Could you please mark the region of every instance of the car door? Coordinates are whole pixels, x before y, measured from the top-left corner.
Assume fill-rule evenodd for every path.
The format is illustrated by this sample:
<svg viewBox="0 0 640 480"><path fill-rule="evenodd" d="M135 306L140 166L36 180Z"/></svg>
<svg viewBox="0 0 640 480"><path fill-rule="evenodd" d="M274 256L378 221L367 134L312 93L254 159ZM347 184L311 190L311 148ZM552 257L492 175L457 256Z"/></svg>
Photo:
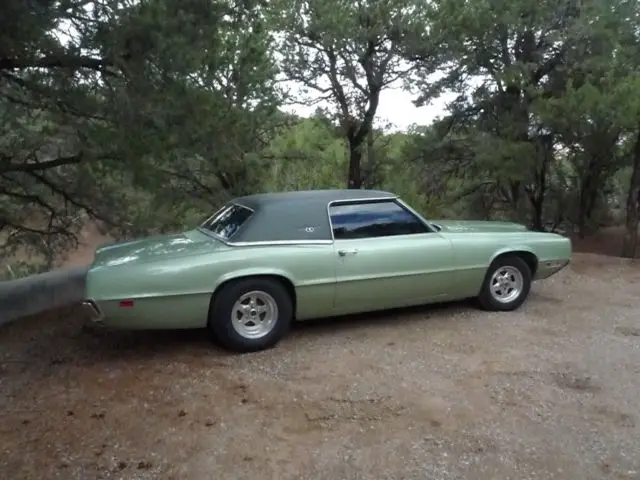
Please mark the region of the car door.
<svg viewBox="0 0 640 480"><path fill-rule="evenodd" d="M448 240L428 227L423 221L395 200L384 200L332 203L329 208L334 238L334 246L336 258L336 284L335 309L337 313L348 313L398 307L425 303L445 296L453 285L454 278L452 246Z"/></svg>

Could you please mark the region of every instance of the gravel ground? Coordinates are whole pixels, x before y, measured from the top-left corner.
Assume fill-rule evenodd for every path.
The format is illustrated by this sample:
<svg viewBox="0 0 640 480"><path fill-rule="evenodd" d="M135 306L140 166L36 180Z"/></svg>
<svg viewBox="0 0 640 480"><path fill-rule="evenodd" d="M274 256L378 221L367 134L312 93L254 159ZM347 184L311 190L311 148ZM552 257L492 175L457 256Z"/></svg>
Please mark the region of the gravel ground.
<svg viewBox="0 0 640 480"><path fill-rule="evenodd" d="M461 479L640 479L640 265L597 255L576 254L570 269L545 282L536 283L528 302L517 312L502 314L482 312L465 303L300 324L275 350L236 357L212 348L201 332L117 333L87 327L76 311L61 311L0 328L0 477L8 479L70 479L151 478L176 479Z"/></svg>

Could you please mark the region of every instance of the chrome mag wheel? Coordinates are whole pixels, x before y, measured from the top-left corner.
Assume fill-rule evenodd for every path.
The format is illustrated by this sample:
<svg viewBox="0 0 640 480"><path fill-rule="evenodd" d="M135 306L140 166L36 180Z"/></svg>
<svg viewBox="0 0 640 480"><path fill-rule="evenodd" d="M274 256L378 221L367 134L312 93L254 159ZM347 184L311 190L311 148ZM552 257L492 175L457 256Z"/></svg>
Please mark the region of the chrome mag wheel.
<svg viewBox="0 0 640 480"><path fill-rule="evenodd" d="M231 315L232 325L235 331L244 338L249 339L259 339L269 334L273 329L276 324L279 312L276 300L270 295L264 291L255 290L246 293L239 297L233 306Z"/></svg>
<svg viewBox="0 0 640 480"><path fill-rule="evenodd" d="M513 301L519 297L523 290L524 282L524 278L522 272L514 266L506 265L499 268L493 273L489 287L490 294L495 300L501 303L508 303Z"/></svg>

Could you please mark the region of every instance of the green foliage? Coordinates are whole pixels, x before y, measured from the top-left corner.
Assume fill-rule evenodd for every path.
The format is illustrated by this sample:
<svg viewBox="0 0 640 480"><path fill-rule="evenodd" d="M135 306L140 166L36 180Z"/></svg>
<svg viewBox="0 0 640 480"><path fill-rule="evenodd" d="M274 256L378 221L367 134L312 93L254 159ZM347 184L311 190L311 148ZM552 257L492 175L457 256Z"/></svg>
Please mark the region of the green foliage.
<svg viewBox="0 0 640 480"><path fill-rule="evenodd" d="M5 265L0 265L0 281L4 281L13 280L28 276L46 272L51 268L51 264L37 260L31 259L28 261L22 260L3 264Z"/></svg>
<svg viewBox="0 0 640 480"><path fill-rule="evenodd" d="M347 162L345 142L335 136L335 128L329 123L321 119L312 118L299 121L274 138L264 151L264 156L269 160L268 169L268 175L264 185L267 190L294 190L318 188L339 188L342 183L341 174Z"/></svg>
<svg viewBox="0 0 640 480"><path fill-rule="evenodd" d="M526 222L535 228L577 228L581 233L624 217L632 230L635 195L640 186L640 3L627 0L602 1L444 0L434 3L409 0L306 1L162 0L143 2L76 0L28 2L7 0L0 25L0 253L44 259L42 268L50 267L56 254L73 246L77 232L88 219L98 220L114 236L136 236L191 227L229 197L256 191L341 187L348 175L348 186L394 190L430 217L504 218ZM375 120L381 92L392 84L416 93L416 104L421 105L447 91L457 94L444 117L432 125L401 133L386 133ZM305 120L281 112L285 99L328 107ZM25 266L9 265L14 272L27 271Z"/></svg>
<svg viewBox="0 0 640 480"><path fill-rule="evenodd" d="M402 80L410 82L416 66L402 55L404 45L422 39L424 44L431 39L426 35L431 9L427 3L414 0L339 1L331 0L279 0L275 23L283 38L279 50L283 72L288 80L295 82L303 94L294 100L311 104L328 103L331 116L337 123L347 143L349 156L347 185L351 188L359 188L363 185L362 156L367 137L372 132L381 92L386 88Z"/></svg>
<svg viewBox="0 0 640 480"><path fill-rule="evenodd" d="M484 216L503 216L529 222L536 228L543 228L545 224L566 221L577 225L583 234L588 226L598 224L596 212L600 205L608 204L610 180L617 170L630 162L620 148L620 142L637 128L640 111L638 104L640 94L637 56L633 54L638 27L638 3L622 1L608 3L592 0L581 2L516 2L447 0L441 4L432 30L445 39L441 46L446 60L443 78L424 87L425 97L447 90L459 93L460 97L451 105L450 115L432 131L416 140L411 148L422 152L420 161L430 168L440 191L454 188L451 198L477 208L475 213Z"/></svg>
<svg viewBox="0 0 640 480"><path fill-rule="evenodd" d="M206 209L231 195L256 189L260 179L252 167L261 167L253 154L261 148L278 102L275 64L268 52L273 36L265 24L265 9L239 2L199 0L185 2L170 0L136 4L75 1L22 6L12 0L9 8L29 31L12 27L2 33L9 49L0 51L0 119L4 126L0 146L0 229L9 232L7 248L27 242L34 231L47 237L47 245L57 242L64 249L78 230L73 220L81 211L104 222L117 234L139 234L148 230L178 227L195 216L188 203L195 198ZM73 27L62 43L59 35L62 22Z"/></svg>

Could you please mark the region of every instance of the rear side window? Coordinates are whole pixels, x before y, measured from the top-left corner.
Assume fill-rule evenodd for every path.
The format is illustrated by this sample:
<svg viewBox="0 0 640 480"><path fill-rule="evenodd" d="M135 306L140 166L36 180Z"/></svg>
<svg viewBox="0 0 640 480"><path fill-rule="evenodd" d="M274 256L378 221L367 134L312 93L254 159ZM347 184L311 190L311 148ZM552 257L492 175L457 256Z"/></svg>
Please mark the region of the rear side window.
<svg viewBox="0 0 640 480"><path fill-rule="evenodd" d="M413 214L394 201L378 201L374 202L339 204L331 205L329 211L335 239L355 239L425 233L429 231L425 225Z"/></svg>
<svg viewBox="0 0 640 480"><path fill-rule="evenodd" d="M225 239L230 239L247 221L251 217L253 213L251 209L235 204L234 204L224 208L216 215L205 222L201 227L210 231L216 235Z"/></svg>

